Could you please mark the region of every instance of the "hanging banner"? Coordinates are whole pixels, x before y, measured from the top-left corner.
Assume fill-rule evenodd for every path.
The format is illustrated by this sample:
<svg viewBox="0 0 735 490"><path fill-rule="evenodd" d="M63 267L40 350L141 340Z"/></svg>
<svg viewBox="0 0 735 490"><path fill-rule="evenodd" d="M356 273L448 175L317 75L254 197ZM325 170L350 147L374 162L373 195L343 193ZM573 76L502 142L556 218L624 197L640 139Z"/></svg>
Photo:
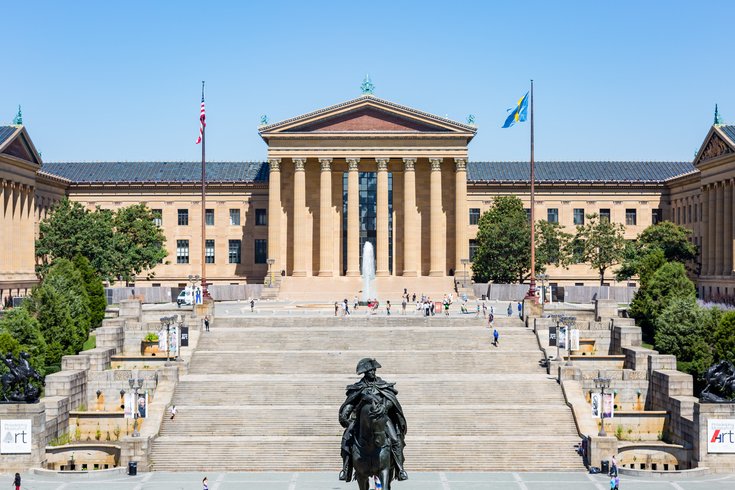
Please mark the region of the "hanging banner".
<svg viewBox="0 0 735 490"><path fill-rule="evenodd" d="M554 346L556 346L557 342L557 327L555 326L550 326L549 329L549 345L553 347Z"/></svg>
<svg viewBox="0 0 735 490"><path fill-rule="evenodd" d="M128 419L134 418L135 411L134 410L135 405L133 404L137 401L133 400L135 396L134 393L126 393L124 399L124 417Z"/></svg>
<svg viewBox="0 0 735 490"><path fill-rule="evenodd" d="M592 418L600 418L601 398L601 393L591 393L591 400Z"/></svg>
<svg viewBox="0 0 735 490"><path fill-rule="evenodd" d="M708 453L735 453L735 419L708 419L707 426L707 438L708 444L707 449Z"/></svg>
<svg viewBox="0 0 735 490"><path fill-rule="evenodd" d="M579 344L580 338L579 329L570 329L569 332L570 350L573 351L578 351L580 347L579 348Z"/></svg>
<svg viewBox="0 0 735 490"><path fill-rule="evenodd" d="M138 414L140 418L147 418L148 398L148 391L138 394L137 406Z"/></svg>
<svg viewBox="0 0 735 490"><path fill-rule="evenodd" d="M604 398L603 404L604 418L608 419L612 419L614 415L614 395L611 393L605 393Z"/></svg>
<svg viewBox="0 0 735 490"><path fill-rule="evenodd" d="M187 326L181 326L181 333L180 346L183 347L188 347L189 343L189 327Z"/></svg>
<svg viewBox="0 0 735 490"><path fill-rule="evenodd" d="M560 326L558 329L557 344L560 349L566 349L567 347L567 334L568 328L565 326Z"/></svg>
<svg viewBox="0 0 735 490"><path fill-rule="evenodd" d="M604 410L604 419L612 419L614 415L614 395L611 393L605 393L604 398L604 404L603 402L601 393L591 393L591 398L592 418L600 418L600 410Z"/></svg>
<svg viewBox="0 0 735 490"><path fill-rule="evenodd" d="M32 419L21 419L17 420L9 419L0 420L0 454L30 454L32 451L31 443L32 439Z"/></svg>

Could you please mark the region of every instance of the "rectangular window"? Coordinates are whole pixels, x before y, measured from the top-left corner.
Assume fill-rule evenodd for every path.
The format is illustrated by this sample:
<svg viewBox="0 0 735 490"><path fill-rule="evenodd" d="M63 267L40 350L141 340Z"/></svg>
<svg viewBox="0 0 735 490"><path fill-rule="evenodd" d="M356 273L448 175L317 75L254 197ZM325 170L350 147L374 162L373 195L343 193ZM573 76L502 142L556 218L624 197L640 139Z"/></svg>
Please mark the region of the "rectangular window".
<svg viewBox="0 0 735 490"><path fill-rule="evenodd" d="M558 208L549 208L547 211L547 221L550 223L558 223Z"/></svg>
<svg viewBox="0 0 735 490"><path fill-rule="evenodd" d="M687 207L687 222L690 223L692 222L692 206L690 203Z"/></svg>
<svg viewBox="0 0 735 490"><path fill-rule="evenodd" d="M529 208L525 208L525 209L527 220L530 224L531 220L531 209Z"/></svg>
<svg viewBox="0 0 735 490"><path fill-rule="evenodd" d="M241 240L229 240L228 252L229 258L229 264L237 264L241 263Z"/></svg>
<svg viewBox="0 0 735 490"><path fill-rule="evenodd" d="M663 217L662 212L663 211L659 208L655 209L652 209L652 224L657 224L664 220L661 218Z"/></svg>
<svg viewBox="0 0 735 490"><path fill-rule="evenodd" d="M211 264L215 263L215 240L209 240L209 239L205 241L205 263Z"/></svg>
<svg viewBox="0 0 735 490"><path fill-rule="evenodd" d="M573 218L574 220L574 225L584 225L585 214L583 208L575 208L574 210L574 214Z"/></svg>
<svg viewBox="0 0 735 490"><path fill-rule="evenodd" d="M267 263L267 239L256 239L254 245L255 245L254 250L254 262L257 264L263 264Z"/></svg>
<svg viewBox="0 0 735 490"><path fill-rule="evenodd" d="M626 225L635 225L637 224L637 220L636 209L626 209Z"/></svg>
<svg viewBox="0 0 735 490"><path fill-rule="evenodd" d="M696 202L694 205L694 222L697 222L698 220L698 205Z"/></svg>
<svg viewBox="0 0 735 490"><path fill-rule="evenodd" d="M469 242L469 260L472 261L474 260L474 257L477 251L477 241L474 239L470 239Z"/></svg>
<svg viewBox="0 0 735 490"><path fill-rule="evenodd" d="M681 224L681 209L682 208L678 207L676 209L676 222L677 224ZM627 212L626 213L627 215Z"/></svg>
<svg viewBox="0 0 735 490"><path fill-rule="evenodd" d="M255 212L255 225L258 226L266 226L267 224L267 216L266 209L256 209Z"/></svg>
<svg viewBox="0 0 735 490"><path fill-rule="evenodd" d="M611 213L609 208L602 208L599 213L600 221L605 221L610 222L611 220Z"/></svg>
<svg viewBox="0 0 735 490"><path fill-rule="evenodd" d="M206 226L214 226L214 209L206 209L205 212L205 222Z"/></svg>
<svg viewBox="0 0 735 490"><path fill-rule="evenodd" d="M178 225L181 226L187 226L189 220L188 209L178 209Z"/></svg>
<svg viewBox="0 0 735 490"><path fill-rule="evenodd" d="M478 208L470 208L469 211L469 224L472 225L476 225L479 223L480 213L480 209Z"/></svg>
<svg viewBox="0 0 735 490"><path fill-rule="evenodd" d="M176 250L177 264L189 264L189 240L176 240Z"/></svg>
<svg viewBox="0 0 735 490"><path fill-rule="evenodd" d="M239 226L240 224L240 210L238 209L231 209L229 210L230 220L230 225L233 226Z"/></svg>
<svg viewBox="0 0 735 490"><path fill-rule="evenodd" d="M160 209L152 209L153 219L154 224L159 227L163 226L162 225L162 210Z"/></svg>

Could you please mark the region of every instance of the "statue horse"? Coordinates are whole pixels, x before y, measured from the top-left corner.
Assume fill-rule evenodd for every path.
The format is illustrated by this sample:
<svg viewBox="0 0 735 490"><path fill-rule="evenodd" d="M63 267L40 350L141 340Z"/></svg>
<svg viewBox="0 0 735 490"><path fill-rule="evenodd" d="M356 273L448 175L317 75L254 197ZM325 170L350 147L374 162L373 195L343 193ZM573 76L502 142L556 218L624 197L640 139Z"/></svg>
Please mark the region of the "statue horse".
<svg viewBox="0 0 735 490"><path fill-rule="evenodd" d="M369 477L377 476L381 482L383 490L390 490L393 470L390 441L387 431L388 418L383 401L376 397L364 399L358 411L358 420L359 424L352 450L352 460L358 484L360 490L369 490Z"/></svg>

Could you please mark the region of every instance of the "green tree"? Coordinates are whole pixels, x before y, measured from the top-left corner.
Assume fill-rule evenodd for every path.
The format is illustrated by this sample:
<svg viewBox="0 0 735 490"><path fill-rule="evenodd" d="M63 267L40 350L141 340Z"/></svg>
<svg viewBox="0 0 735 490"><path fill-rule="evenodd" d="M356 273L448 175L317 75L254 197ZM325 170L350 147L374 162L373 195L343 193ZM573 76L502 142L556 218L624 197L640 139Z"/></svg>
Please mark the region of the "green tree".
<svg viewBox="0 0 735 490"><path fill-rule="evenodd" d="M642 331L643 337L648 341L653 340L655 335L655 324L656 320L663 310L675 299L687 299L693 302L696 296L695 286L689 279L682 263L672 262L663 265L656 270L646 284L637 291L630 305L629 312L636 320Z"/></svg>
<svg viewBox="0 0 735 490"><path fill-rule="evenodd" d="M692 374L697 380L712 364L714 359L710 340L711 330L705 327L709 324L712 316L711 312L698 307L693 296L677 297L671 299L655 321L655 346L661 353L675 355L677 359L677 367L680 371Z"/></svg>
<svg viewBox="0 0 735 490"><path fill-rule="evenodd" d="M28 352L31 356L30 362L42 375L46 364L46 355L47 345L42 333L40 324L28 311L25 306L7 311L0 319L0 333L6 333L12 336L18 342L20 350ZM0 353L4 353L8 351L0 349Z"/></svg>
<svg viewBox="0 0 735 490"><path fill-rule="evenodd" d="M477 248L473 261L472 268L475 281L480 282L513 283L522 281L530 269L530 225L522 201L514 196L497 196L494 200L492 207L481 216L478 223Z"/></svg>
<svg viewBox="0 0 735 490"><path fill-rule="evenodd" d="M119 209L115 214L113 221L115 236L116 275L127 282L132 280L144 271L152 269L166 257L167 253L164 247L165 237L161 228L155 224L153 212L143 203ZM148 278L152 277L154 273L150 272Z"/></svg>
<svg viewBox="0 0 735 490"><path fill-rule="evenodd" d="M636 241L627 244L621 268L617 272L617 279L622 281L637 275L642 276L646 271L642 270L649 255L660 250L666 262L674 261L684 263L694 260L697 255L697 248L689 241L692 231L668 221L664 221L646 228L638 237Z"/></svg>
<svg viewBox="0 0 735 490"><path fill-rule="evenodd" d="M714 354L716 361L726 360L735 363L735 312L730 311L724 313L721 317L715 328L713 335Z"/></svg>
<svg viewBox="0 0 735 490"><path fill-rule="evenodd" d="M600 276L600 284L604 285L604 277L607 269L619 263L622 258L625 245L624 234L624 227L620 224L613 223L609 220L600 219L597 214L589 214L587 218L587 222L583 225L577 226L577 233L575 237L575 243L582 247L581 254L581 259L599 272Z"/></svg>
<svg viewBox="0 0 735 490"><path fill-rule="evenodd" d="M100 326L104 317L107 304L106 296L103 284L100 278L92 267L88 259L78 254L73 260L73 264L80 273L83 280L83 286L89 299L90 315L90 322L92 329Z"/></svg>
<svg viewBox="0 0 735 490"><path fill-rule="evenodd" d="M572 235L563 231L561 225L543 220L536 223L536 273L544 272L548 265L567 268L572 261Z"/></svg>
<svg viewBox="0 0 735 490"><path fill-rule="evenodd" d="M86 209L79 203L70 201L66 198L59 202L50 215L39 223L39 237L36 241L36 255L39 259L39 274L44 275L55 259L62 258L72 260L75 256L80 255L87 258L97 273L102 277L108 279L112 276L115 259L113 252L113 238L112 215L110 211L98 209L92 212Z"/></svg>
<svg viewBox="0 0 735 490"><path fill-rule="evenodd" d="M41 330L47 344L46 358L47 374L58 371L61 363L61 356L69 354L76 354L73 347L75 343L75 325L70 312L70 305L65 302L63 297L53 286L42 283L33 290L32 295L31 309L41 326Z"/></svg>

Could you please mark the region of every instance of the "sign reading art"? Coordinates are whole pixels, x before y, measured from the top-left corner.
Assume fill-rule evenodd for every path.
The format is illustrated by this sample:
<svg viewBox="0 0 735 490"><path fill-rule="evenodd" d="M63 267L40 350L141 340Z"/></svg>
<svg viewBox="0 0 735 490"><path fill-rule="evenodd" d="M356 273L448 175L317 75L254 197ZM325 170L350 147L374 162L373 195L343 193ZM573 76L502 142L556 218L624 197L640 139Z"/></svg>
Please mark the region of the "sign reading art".
<svg viewBox="0 0 735 490"><path fill-rule="evenodd" d="M32 451L31 443L32 427L32 421L29 419L23 419L19 420L0 420L0 454L30 454Z"/></svg>
<svg viewBox="0 0 735 490"><path fill-rule="evenodd" d="M735 419L708 419L707 429L708 453L735 453Z"/></svg>

